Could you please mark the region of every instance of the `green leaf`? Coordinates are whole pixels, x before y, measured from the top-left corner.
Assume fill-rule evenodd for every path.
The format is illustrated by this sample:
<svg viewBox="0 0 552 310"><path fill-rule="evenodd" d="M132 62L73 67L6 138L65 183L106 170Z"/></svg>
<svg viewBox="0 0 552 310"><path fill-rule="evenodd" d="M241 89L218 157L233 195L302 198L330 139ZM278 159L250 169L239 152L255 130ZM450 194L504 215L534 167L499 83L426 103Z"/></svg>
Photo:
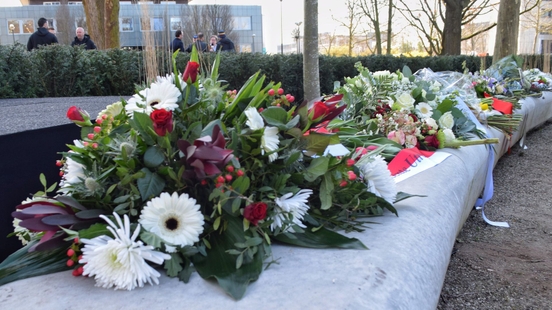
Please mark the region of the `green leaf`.
<svg viewBox="0 0 552 310"><path fill-rule="evenodd" d="M140 234L140 239L147 245L148 245L152 246L156 248L160 248L163 241L160 237L153 233L143 230Z"/></svg>
<svg viewBox="0 0 552 310"><path fill-rule="evenodd" d="M327 146L331 144L335 144L339 143L339 137L335 134L322 134L314 132L311 132L308 136L304 136L307 142L306 150L318 154L322 154L326 150Z"/></svg>
<svg viewBox="0 0 552 310"><path fill-rule="evenodd" d="M248 190L250 185L250 181L249 177L245 176L238 177L236 180L232 182L232 186L235 191L239 193L244 193Z"/></svg>
<svg viewBox="0 0 552 310"><path fill-rule="evenodd" d="M42 184L45 188L47 185L46 178L44 174L45 173L41 173L39 177L41 185Z"/></svg>
<svg viewBox="0 0 552 310"><path fill-rule="evenodd" d="M290 238L284 234L279 234L273 237L276 240L288 244L311 248L329 248L352 249L368 249L362 242L355 238L348 238L336 232L323 228L318 229L316 232L311 231L312 227L308 226L303 233L297 233L293 234L295 239Z"/></svg>
<svg viewBox="0 0 552 310"><path fill-rule="evenodd" d="M146 175L144 177L137 180L137 184L142 200L146 201L152 197L156 197L161 193L165 186L165 181L157 174L151 172L148 168L144 168L140 170Z"/></svg>
<svg viewBox="0 0 552 310"><path fill-rule="evenodd" d="M333 196L334 185L332 181L332 176L328 173L326 174L325 174L322 183L321 181L320 192L319 197L321 201L321 209L324 210L328 210L333 204L332 196Z"/></svg>
<svg viewBox="0 0 552 310"><path fill-rule="evenodd" d="M104 235L108 236L112 236L112 234L107 228L107 224L97 223L88 228L79 230L78 233L79 238L90 239L100 236Z"/></svg>
<svg viewBox="0 0 552 310"><path fill-rule="evenodd" d="M261 114L264 119L268 125L275 126L279 128L280 129L286 129L287 117L288 117L287 113L283 108L277 107L270 107L266 109L261 113Z"/></svg>
<svg viewBox="0 0 552 310"><path fill-rule="evenodd" d="M148 148L144 154L144 163L146 167L153 168L157 167L162 164L165 159L162 149L156 146L152 146Z"/></svg>
<svg viewBox="0 0 552 310"><path fill-rule="evenodd" d="M182 259L179 254L180 253L170 253L171 258L164 263L164 268L165 268L167 272L166 272L169 277L174 277L178 275L180 271L184 270L183 269L181 265L183 263Z"/></svg>
<svg viewBox="0 0 552 310"><path fill-rule="evenodd" d="M154 145L155 141L149 134L153 127L153 122L148 115L144 113L134 112L133 119L130 119L129 122L133 128L137 130L140 134L144 141L149 145Z"/></svg>
<svg viewBox="0 0 552 310"><path fill-rule="evenodd" d="M402 72L404 76L408 78L408 77L412 76L412 72L410 68L406 65L404 66L403 67Z"/></svg>
<svg viewBox="0 0 552 310"><path fill-rule="evenodd" d="M328 169L329 159L328 157L316 157L318 158L314 158L309 166L305 171L304 176L307 181L311 182L313 181L320 176L325 174L326 173Z"/></svg>
<svg viewBox="0 0 552 310"><path fill-rule="evenodd" d="M38 241L31 242L24 247L15 252L6 258L0 265L0 286L17 280L63 271L70 269L66 266L67 258L66 251L70 243L67 243L67 247L60 247L50 251L38 251L28 252L28 249Z"/></svg>
<svg viewBox="0 0 552 310"><path fill-rule="evenodd" d="M245 234L249 232L244 232L242 226L242 221L238 218L232 217L228 217L228 226L226 231L222 234L215 233L210 235L211 249L207 250L207 256L199 255L195 255L192 260L199 275L204 279L215 278L223 289L234 298L238 300L242 298L250 282L257 280L262 270L262 266L264 258L264 249L260 246L252 261L242 264L240 268L236 270L236 257L225 252L228 250L235 249L234 243L241 243L245 242Z"/></svg>
<svg viewBox="0 0 552 310"><path fill-rule="evenodd" d="M449 111L452 109L454 102L451 100L447 98L448 99L444 99L437 107L437 110L444 114L444 113Z"/></svg>

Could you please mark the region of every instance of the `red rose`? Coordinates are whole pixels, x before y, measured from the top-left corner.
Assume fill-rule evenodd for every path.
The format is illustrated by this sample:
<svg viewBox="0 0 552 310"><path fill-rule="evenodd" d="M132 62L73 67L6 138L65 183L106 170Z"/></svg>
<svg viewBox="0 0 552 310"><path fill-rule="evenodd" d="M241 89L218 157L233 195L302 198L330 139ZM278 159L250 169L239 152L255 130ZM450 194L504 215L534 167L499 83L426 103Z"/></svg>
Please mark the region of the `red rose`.
<svg viewBox="0 0 552 310"><path fill-rule="evenodd" d="M309 112L309 113L311 120L316 121L325 116L329 113L330 109L327 105L320 101L318 101L314 103L314 105Z"/></svg>
<svg viewBox="0 0 552 310"><path fill-rule="evenodd" d="M267 211L267 204L262 202L256 202L258 203L253 203L245 207L243 216L253 225L256 226L258 223L258 221L265 219Z"/></svg>
<svg viewBox="0 0 552 310"><path fill-rule="evenodd" d="M191 84L196 82L199 69L199 63L191 61L189 61L187 65L183 74L183 79L187 84Z"/></svg>
<svg viewBox="0 0 552 310"><path fill-rule="evenodd" d="M75 106L71 106L68 110L66 115L69 120L70 120L79 126L92 126L92 123L91 123L89 114L85 111Z"/></svg>
<svg viewBox="0 0 552 310"><path fill-rule="evenodd" d="M154 110L150 115L153 122L153 127L156 133L160 136L164 136L168 131L169 133L173 131L173 124L172 113L171 111L167 111L163 109Z"/></svg>

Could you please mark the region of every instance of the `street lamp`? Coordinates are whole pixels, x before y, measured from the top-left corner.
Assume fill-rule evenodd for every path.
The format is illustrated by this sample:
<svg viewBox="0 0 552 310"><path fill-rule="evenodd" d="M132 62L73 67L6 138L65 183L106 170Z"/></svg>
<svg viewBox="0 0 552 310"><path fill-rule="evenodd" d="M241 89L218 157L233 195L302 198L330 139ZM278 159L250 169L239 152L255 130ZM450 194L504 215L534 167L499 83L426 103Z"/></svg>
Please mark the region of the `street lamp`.
<svg viewBox="0 0 552 310"><path fill-rule="evenodd" d="M300 24L301 26L302 22L297 22L295 23L297 26L297 52L298 54L301 53L300 48Z"/></svg>
<svg viewBox="0 0 552 310"><path fill-rule="evenodd" d="M283 17L282 4L282 0L280 0L281 6L280 5L281 11L281 54L283 54Z"/></svg>
<svg viewBox="0 0 552 310"><path fill-rule="evenodd" d="M15 26L14 24L10 24L9 27L11 33L12 33L14 44L15 46L15 36L14 29L15 31Z"/></svg>
<svg viewBox="0 0 552 310"><path fill-rule="evenodd" d="M252 53L255 53L255 34L252 34Z"/></svg>

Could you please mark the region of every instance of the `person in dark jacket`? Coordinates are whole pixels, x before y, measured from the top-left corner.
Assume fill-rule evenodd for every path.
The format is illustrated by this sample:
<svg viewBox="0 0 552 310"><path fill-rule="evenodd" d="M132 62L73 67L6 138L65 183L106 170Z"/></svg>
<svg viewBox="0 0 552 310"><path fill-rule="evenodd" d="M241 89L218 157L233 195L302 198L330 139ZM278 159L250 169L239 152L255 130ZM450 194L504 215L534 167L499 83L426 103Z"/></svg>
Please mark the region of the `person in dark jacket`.
<svg viewBox="0 0 552 310"><path fill-rule="evenodd" d="M217 51L220 50L223 52L235 52L235 48L234 44L230 39L226 37L224 30L220 30L218 33L219 40L218 45Z"/></svg>
<svg viewBox="0 0 552 310"><path fill-rule="evenodd" d="M85 50L97 49L93 41L91 40L89 35L85 33L84 29L82 27L78 27L76 30L76 36L74 40L71 44L71 46L75 46L84 45Z"/></svg>
<svg viewBox="0 0 552 310"><path fill-rule="evenodd" d="M28 51L37 48L41 45L48 45L58 43L58 40L56 36L48 31L48 21L43 17L38 20L38 27L37 31L33 33L30 37L28 41L27 47Z"/></svg>
<svg viewBox="0 0 552 310"><path fill-rule="evenodd" d="M186 50L186 51L190 53L192 52L192 48L195 43L196 47L196 50L197 48L198 52L207 52L208 50L207 45L204 41L204 34L201 32L194 36L194 40L192 44L190 44Z"/></svg>
<svg viewBox="0 0 552 310"><path fill-rule="evenodd" d="M173 53L178 50L182 53L185 49L184 45L182 41L183 35L181 30L177 30L175 33L175 39L172 41L171 46L171 50Z"/></svg>

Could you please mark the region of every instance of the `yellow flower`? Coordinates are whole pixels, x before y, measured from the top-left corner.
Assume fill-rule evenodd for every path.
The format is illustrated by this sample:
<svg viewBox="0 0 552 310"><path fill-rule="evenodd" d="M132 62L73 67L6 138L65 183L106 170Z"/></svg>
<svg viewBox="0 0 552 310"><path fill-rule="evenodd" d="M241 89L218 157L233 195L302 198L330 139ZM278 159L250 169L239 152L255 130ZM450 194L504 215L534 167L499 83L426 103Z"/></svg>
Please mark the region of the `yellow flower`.
<svg viewBox="0 0 552 310"><path fill-rule="evenodd" d="M480 104L481 109L485 111L486 110L488 110L488 104L482 103L484 104Z"/></svg>

